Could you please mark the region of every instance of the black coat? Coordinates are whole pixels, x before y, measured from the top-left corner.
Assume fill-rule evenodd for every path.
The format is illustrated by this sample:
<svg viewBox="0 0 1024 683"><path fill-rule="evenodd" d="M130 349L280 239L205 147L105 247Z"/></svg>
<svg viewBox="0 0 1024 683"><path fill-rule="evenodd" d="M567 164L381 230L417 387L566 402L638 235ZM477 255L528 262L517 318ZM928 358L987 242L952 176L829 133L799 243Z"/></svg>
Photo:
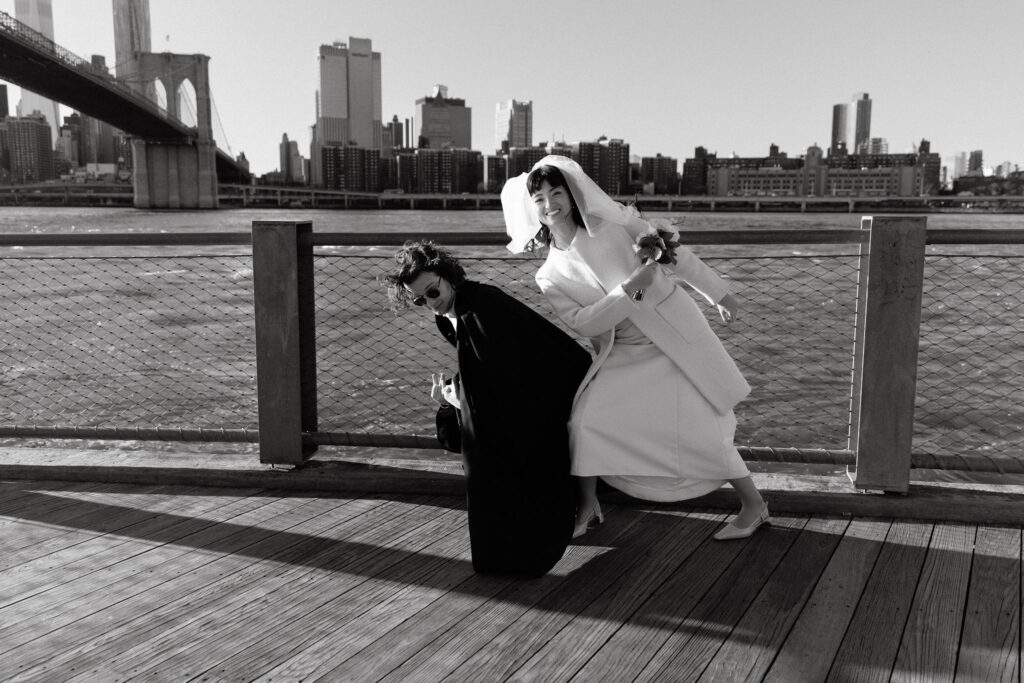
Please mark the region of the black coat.
<svg viewBox="0 0 1024 683"><path fill-rule="evenodd" d="M473 564L476 572L543 575L561 558L571 538L575 517L576 487L571 476L567 425L573 397L592 360L589 353L566 333L526 305L493 286L467 281L458 287L455 300L456 330L443 315L435 318L440 332L457 348L463 461L465 470L469 526Z"/></svg>

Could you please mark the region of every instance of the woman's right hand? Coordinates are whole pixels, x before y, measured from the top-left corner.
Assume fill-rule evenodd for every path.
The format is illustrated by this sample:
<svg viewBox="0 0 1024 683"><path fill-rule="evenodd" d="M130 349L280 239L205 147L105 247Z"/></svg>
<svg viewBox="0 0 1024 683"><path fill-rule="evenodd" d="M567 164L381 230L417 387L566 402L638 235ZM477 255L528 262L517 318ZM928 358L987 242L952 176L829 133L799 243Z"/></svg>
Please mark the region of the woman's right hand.
<svg viewBox="0 0 1024 683"><path fill-rule="evenodd" d="M657 262L649 261L637 267L622 284L623 289L632 297L639 290L644 290L648 288L653 284L658 266Z"/></svg>

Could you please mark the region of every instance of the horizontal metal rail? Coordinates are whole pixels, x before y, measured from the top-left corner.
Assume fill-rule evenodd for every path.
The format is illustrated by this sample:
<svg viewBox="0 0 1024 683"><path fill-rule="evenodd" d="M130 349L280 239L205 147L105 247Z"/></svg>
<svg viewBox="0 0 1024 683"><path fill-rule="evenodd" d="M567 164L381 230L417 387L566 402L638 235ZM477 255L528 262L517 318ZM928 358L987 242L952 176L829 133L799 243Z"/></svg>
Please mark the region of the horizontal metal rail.
<svg viewBox="0 0 1024 683"><path fill-rule="evenodd" d="M860 243L867 241L867 232L860 230L799 230L693 231L680 231L679 240L685 244L717 244L721 245L760 244L805 244ZM510 238L503 232L454 232L365 234L341 232L315 232L300 238L302 244L312 246L400 246L407 241L429 239L448 246L505 246Z"/></svg>
<svg viewBox="0 0 1024 683"><path fill-rule="evenodd" d="M44 234L27 233L0 234L0 247L23 246L192 246L251 245L251 232L183 233L132 233ZM857 244L867 242L867 232L860 230L804 230L682 231L678 237L683 244L739 245L746 244ZM409 241L428 239L450 246L505 246L509 240L504 232L413 232L391 233L313 232L300 241L311 246L400 246ZM986 230L948 229L927 231L927 244L1024 244L1024 231L1009 229Z"/></svg>
<svg viewBox="0 0 1024 683"><path fill-rule="evenodd" d="M52 234L0 234L0 247L25 246L51 246L55 247L74 246L92 247L97 246L196 246L251 245L251 232L217 232L215 233L97 233L75 234L66 233Z"/></svg>
<svg viewBox="0 0 1024 683"><path fill-rule="evenodd" d="M58 426L44 427L16 426L0 426L0 437L114 440L178 441L220 442L237 443L259 443L258 430L240 429L192 428L139 427L129 428L105 428L82 426Z"/></svg>

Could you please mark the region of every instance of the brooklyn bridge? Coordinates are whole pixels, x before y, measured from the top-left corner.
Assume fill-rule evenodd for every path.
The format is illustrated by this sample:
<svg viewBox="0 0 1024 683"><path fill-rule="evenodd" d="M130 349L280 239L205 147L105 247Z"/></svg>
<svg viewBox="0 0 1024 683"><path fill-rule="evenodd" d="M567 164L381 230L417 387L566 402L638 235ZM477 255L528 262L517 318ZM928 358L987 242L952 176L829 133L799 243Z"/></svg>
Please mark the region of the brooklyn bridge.
<svg viewBox="0 0 1024 683"><path fill-rule="evenodd" d="M207 55L185 54L136 52L133 56L135 76L130 84L97 67L7 14L0 11L0 78L105 122L128 134L132 139L134 204L141 208L214 208L218 206L218 184L249 182L249 171L218 146L213 138L212 111ZM183 123L179 94L187 80L195 91L195 127ZM167 94L166 109L143 94L147 83L160 82Z"/></svg>

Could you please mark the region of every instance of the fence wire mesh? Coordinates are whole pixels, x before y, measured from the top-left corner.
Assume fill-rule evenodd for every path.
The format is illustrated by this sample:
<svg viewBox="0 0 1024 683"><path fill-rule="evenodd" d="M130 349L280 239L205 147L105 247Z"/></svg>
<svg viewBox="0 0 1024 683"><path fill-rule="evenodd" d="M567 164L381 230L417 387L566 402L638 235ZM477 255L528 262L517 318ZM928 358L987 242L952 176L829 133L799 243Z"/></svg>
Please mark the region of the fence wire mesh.
<svg viewBox="0 0 1024 683"><path fill-rule="evenodd" d="M851 254L804 255L763 257L706 257L707 264L733 281L732 288L742 305L738 320L727 328L702 298L697 300L753 387L751 396L738 407L738 445L843 449L848 447L850 384L856 303L857 257ZM432 316L424 308L390 311L386 291L377 281L392 266L390 258L373 255L323 255L316 262L319 430L362 433L433 434L433 408L428 396L431 372L455 373L455 353L439 335ZM541 261L535 257L486 257L476 250L453 248L471 279L497 285L549 318L555 318L533 279Z"/></svg>
<svg viewBox="0 0 1024 683"><path fill-rule="evenodd" d="M8 280L0 299L4 311L0 323L0 426L205 429L258 429L253 300L250 256L186 256L18 257L0 259ZM729 279L742 308L738 319L726 328L701 298L697 299L754 389L738 409L738 445L838 449L848 448L850 380L857 302L858 256L834 247L794 250L775 245L770 255L750 255L750 247L694 248L711 267ZM1024 365L1018 359L1024 343L1024 255L1020 246L932 248L926 260L918 372L914 453L1024 458ZM391 268L390 249L342 249L316 255L315 270L319 431L372 434L433 434L433 408L428 396L431 372L455 371L454 351L439 336L432 317L419 308L392 312L379 277ZM485 247L454 248L472 278L497 285L546 316L553 315L532 279L541 262L538 256L509 256Z"/></svg>
<svg viewBox="0 0 1024 683"><path fill-rule="evenodd" d="M0 258L7 282L0 297L4 317L0 323L0 424L41 427L56 426L138 428L256 428L257 422L253 302L250 256L112 257Z"/></svg>
<svg viewBox="0 0 1024 683"><path fill-rule="evenodd" d="M1024 459L1024 367L1020 353L1024 346L1024 282L1021 277L1024 255L1020 246L993 247L989 245L928 254L925 263L913 450L917 452L970 456L979 455Z"/></svg>

